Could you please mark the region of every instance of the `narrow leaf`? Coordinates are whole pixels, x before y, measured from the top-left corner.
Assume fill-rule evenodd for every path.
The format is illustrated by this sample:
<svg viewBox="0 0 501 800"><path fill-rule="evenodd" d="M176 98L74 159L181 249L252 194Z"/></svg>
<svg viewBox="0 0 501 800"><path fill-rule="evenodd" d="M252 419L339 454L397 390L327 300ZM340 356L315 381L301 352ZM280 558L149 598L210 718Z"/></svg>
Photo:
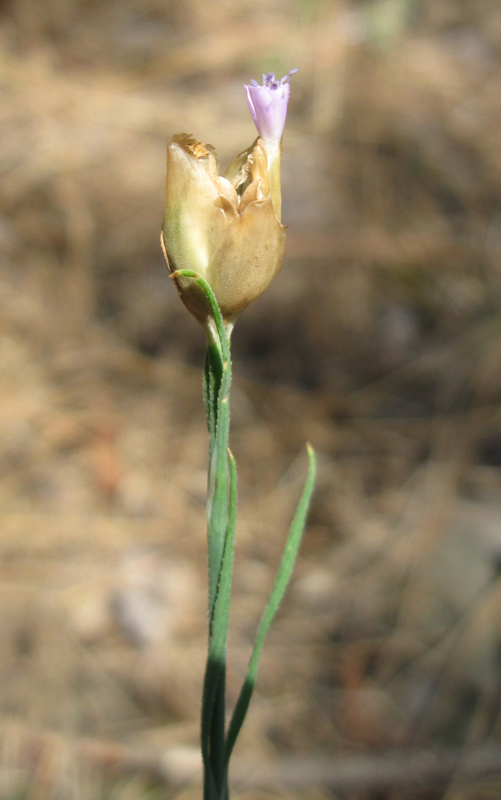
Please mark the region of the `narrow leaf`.
<svg viewBox="0 0 501 800"><path fill-rule="evenodd" d="M316 473L316 459L314 449L307 445L309 460L309 469L306 483L290 528L285 547L272 590L258 629L247 673L231 719L226 740L225 751L225 761L227 766L247 712L254 688L257 676L260 656L266 634L282 600L288 585L296 559L301 541L314 488Z"/></svg>

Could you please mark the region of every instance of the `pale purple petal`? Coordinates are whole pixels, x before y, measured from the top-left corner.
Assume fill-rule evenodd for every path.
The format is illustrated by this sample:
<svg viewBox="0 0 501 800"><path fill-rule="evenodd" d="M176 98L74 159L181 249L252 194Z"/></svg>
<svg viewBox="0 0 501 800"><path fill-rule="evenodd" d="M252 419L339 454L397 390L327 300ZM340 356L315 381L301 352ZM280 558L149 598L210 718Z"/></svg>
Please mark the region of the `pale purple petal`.
<svg viewBox="0 0 501 800"><path fill-rule="evenodd" d="M273 73L263 75L263 84L259 85L253 80L250 85L244 85L250 111L260 137L266 142L277 144L282 137L286 119L290 88L289 81L292 74L298 70L295 69L278 81Z"/></svg>

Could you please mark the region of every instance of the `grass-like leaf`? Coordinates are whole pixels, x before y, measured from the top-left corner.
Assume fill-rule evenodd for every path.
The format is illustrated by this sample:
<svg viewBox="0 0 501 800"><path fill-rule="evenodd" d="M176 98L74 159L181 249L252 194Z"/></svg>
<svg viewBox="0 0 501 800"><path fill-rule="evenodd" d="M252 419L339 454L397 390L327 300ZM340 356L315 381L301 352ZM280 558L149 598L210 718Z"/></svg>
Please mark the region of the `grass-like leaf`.
<svg viewBox="0 0 501 800"><path fill-rule="evenodd" d="M254 688L257 676L260 657L266 634L282 600L288 585L297 556L307 518L308 511L315 484L316 470L316 460L315 453L312 447L307 445L309 460L309 469L306 483L290 528L285 547L272 590L265 610L260 622L246 676L231 719L225 745L225 761L227 770L232 752L247 712Z"/></svg>

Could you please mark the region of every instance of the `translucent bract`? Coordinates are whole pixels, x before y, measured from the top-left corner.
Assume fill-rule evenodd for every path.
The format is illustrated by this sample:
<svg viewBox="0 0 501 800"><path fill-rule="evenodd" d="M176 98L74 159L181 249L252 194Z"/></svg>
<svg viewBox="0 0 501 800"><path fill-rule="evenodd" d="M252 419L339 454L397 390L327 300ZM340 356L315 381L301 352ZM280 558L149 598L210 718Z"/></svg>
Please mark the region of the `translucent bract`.
<svg viewBox="0 0 501 800"><path fill-rule="evenodd" d="M207 280L215 295L224 319L230 323L254 300L262 294L279 270L285 253L285 231L271 195L267 156L261 138L235 159L226 177L218 176L218 159L214 149L186 134L176 134L169 142L167 148L167 176L162 239L165 257L171 274L181 269L193 270ZM205 296L193 280L177 277L176 283L181 299L198 320L205 324L209 313Z"/></svg>

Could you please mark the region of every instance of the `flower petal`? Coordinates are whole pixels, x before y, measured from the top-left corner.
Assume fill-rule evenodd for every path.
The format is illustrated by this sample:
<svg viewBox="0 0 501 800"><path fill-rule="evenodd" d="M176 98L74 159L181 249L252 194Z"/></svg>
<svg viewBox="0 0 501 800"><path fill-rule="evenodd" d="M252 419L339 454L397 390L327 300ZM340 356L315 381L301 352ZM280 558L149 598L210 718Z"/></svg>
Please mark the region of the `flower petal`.
<svg viewBox="0 0 501 800"><path fill-rule="evenodd" d="M250 85L244 85L250 112L260 136L266 143L277 144L281 140L285 124L290 91L289 79L291 75L298 70L293 69L279 81L275 79L274 73L263 75L263 85L258 85L256 81L252 81Z"/></svg>

